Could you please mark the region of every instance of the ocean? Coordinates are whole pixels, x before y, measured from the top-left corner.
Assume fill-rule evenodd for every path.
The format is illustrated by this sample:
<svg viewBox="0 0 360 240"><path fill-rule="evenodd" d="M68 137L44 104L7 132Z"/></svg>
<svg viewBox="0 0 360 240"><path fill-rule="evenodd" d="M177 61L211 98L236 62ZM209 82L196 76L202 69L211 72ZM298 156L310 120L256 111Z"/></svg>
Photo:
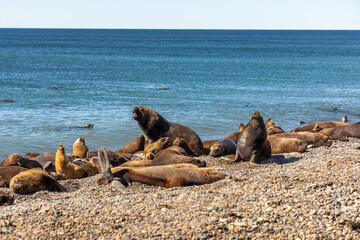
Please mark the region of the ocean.
<svg viewBox="0 0 360 240"><path fill-rule="evenodd" d="M90 151L103 146L114 151L133 141L142 132L132 117L131 107L136 106L147 106L157 111L169 121L185 125L196 131L202 140L217 139L237 130L240 121L246 125L254 111L260 111L265 121L270 117L286 131L300 126L299 121L307 122L340 120L346 114L350 123L360 122L360 31L342 31L210 30L124 30L70 29L0 29L0 100L10 99L14 103L0 102L0 161L10 154L16 152L23 154L30 152L56 151L59 144L64 144L68 153L72 153L72 144L79 136L84 136ZM89 123L95 124L92 129L68 128L74 126L81 126ZM172 90L158 90L165 87Z"/></svg>

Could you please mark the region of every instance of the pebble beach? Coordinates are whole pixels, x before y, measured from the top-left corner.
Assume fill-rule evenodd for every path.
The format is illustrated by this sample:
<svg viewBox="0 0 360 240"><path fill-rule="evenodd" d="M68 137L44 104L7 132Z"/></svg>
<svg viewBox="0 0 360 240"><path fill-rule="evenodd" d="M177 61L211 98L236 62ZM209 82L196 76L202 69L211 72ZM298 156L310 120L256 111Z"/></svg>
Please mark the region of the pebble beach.
<svg viewBox="0 0 360 240"><path fill-rule="evenodd" d="M359 181L360 163L360 140L351 138L349 142L334 141L331 147L310 148L304 153L294 153L275 155L258 166L251 166L248 162L233 163L230 156L218 158L204 157L208 166L227 174L226 178L212 184L167 189L160 187L135 183L127 188L116 188L111 185L96 186L96 181L101 175L80 179L59 181L70 190L65 193L43 191L26 195L14 194L14 205L0 207L0 239L140 239L144 238L159 239L360 239L360 185ZM5 192L13 194L9 189L3 188Z"/></svg>

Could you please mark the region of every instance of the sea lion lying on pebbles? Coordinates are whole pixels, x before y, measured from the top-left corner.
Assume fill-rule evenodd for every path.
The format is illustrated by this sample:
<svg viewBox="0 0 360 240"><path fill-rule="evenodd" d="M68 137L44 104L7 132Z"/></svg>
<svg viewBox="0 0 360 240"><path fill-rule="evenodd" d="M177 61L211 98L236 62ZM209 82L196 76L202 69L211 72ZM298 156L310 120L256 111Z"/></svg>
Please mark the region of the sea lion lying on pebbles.
<svg viewBox="0 0 360 240"><path fill-rule="evenodd" d="M130 160L128 155L126 154L121 153L117 153L113 151L109 150L106 150L110 163L113 167L119 166L124 163L125 163ZM88 151L87 155L87 159L91 159L91 158L99 156L98 155L98 151L96 150L94 151Z"/></svg>
<svg viewBox="0 0 360 240"><path fill-rule="evenodd" d="M334 140L347 141L349 137L358 138L360 138L360 123L355 123L357 124L350 124L333 128L322 129L320 132L325 134L333 138Z"/></svg>
<svg viewBox="0 0 360 240"><path fill-rule="evenodd" d="M68 190L60 184L55 178L51 176L45 171L41 169L31 169L26 171L21 172L12 178L9 185L10 189L15 193L25 194L39 191L43 190L56 191L65 192Z"/></svg>
<svg viewBox="0 0 360 240"><path fill-rule="evenodd" d="M237 143L237 147L236 151L235 162L242 160L250 161L250 164L258 164L271 156L271 147L269 142L267 139L267 133L265 125L262 117L258 111L257 111L252 114L252 118L246 126L241 134Z"/></svg>
<svg viewBox="0 0 360 240"><path fill-rule="evenodd" d="M0 162L0 166L6 167L7 166L19 166L27 168L42 168L42 165L38 162L34 160L32 160L19 154L20 153L13 153L5 158L5 159L1 164Z"/></svg>
<svg viewBox="0 0 360 240"><path fill-rule="evenodd" d="M225 138L220 140L211 146L209 155L213 157L218 157L226 155L235 154L236 152L236 144L234 141L227 138Z"/></svg>
<svg viewBox="0 0 360 240"><path fill-rule="evenodd" d="M170 165L177 164L181 164L185 163L189 164L193 164L199 167L204 167L206 166L206 162L187 155L187 152L182 148L178 146L173 146L162 150L157 153L151 163L151 166Z"/></svg>
<svg viewBox="0 0 360 240"><path fill-rule="evenodd" d="M324 122L319 122L313 123L300 127L294 129L289 132L302 132L306 131L313 130L317 123L320 128L333 128L335 127L348 125L350 124L334 121L328 121Z"/></svg>
<svg viewBox="0 0 360 240"><path fill-rule="evenodd" d="M285 132L280 126L276 125L275 124L274 122L270 117L265 124L267 130L267 134L270 135L281 133Z"/></svg>
<svg viewBox="0 0 360 240"><path fill-rule="evenodd" d="M19 166L8 166L6 167L0 167L0 187L9 187L9 184L12 178L20 172L29 170L30 169Z"/></svg>
<svg viewBox="0 0 360 240"><path fill-rule="evenodd" d="M145 159L149 160L153 159L156 154L160 151L170 146L171 146L171 142L169 137L162 137L155 142L150 144L145 152Z"/></svg>
<svg viewBox="0 0 360 240"><path fill-rule="evenodd" d="M169 122L157 112L147 107L132 107L133 119L137 121L139 126L145 135L153 142L157 141L160 137L169 137L172 143L176 137L180 137L184 139L189 147L192 151L194 155L198 156L204 154L204 150L202 142L199 136L193 130L188 127L175 123Z"/></svg>
<svg viewBox="0 0 360 240"><path fill-rule="evenodd" d="M223 139L229 139L236 143L237 143L238 139L241 134L241 133L243 130L243 128L240 128L242 129L238 129L241 131L231 133L224 137L224 138L216 140L208 140L203 142L204 149L205 148L206 148L210 149L212 145Z"/></svg>
<svg viewBox="0 0 360 240"><path fill-rule="evenodd" d="M145 139L144 135L139 135L133 142L127 145L126 146L115 151L115 153L128 153L132 154L139 151L144 151Z"/></svg>
<svg viewBox="0 0 360 240"><path fill-rule="evenodd" d="M293 132L287 133L288 132L284 133L277 134L275 135L279 137L290 138L296 138L301 140L307 144L307 145L311 145L314 149L315 148L322 146L326 146L328 147L332 145L332 138L325 134L318 132Z"/></svg>
<svg viewBox="0 0 360 240"><path fill-rule="evenodd" d="M307 144L301 140L297 138L288 138L280 137L277 135L271 135L266 138L269 140L271 147L271 153L273 154L277 154L295 152L304 153L307 149Z"/></svg>
<svg viewBox="0 0 360 240"><path fill-rule="evenodd" d="M86 177L95 175L95 174L99 173L99 171L97 167L92 163L88 161L83 159L70 162L68 157L65 152L65 149L63 145L60 145L58 150L56 154L55 164L56 172L57 174L66 179L73 179Z"/></svg>

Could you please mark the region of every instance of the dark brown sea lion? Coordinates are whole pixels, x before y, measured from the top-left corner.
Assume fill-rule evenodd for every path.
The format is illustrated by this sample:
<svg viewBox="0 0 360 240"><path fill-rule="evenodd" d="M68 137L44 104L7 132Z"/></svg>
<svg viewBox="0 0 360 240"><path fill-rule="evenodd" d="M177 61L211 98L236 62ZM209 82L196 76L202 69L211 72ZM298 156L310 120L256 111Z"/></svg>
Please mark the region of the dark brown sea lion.
<svg viewBox="0 0 360 240"><path fill-rule="evenodd" d="M85 158L88 151L89 151L85 143L85 138L82 136L81 136L74 142L73 147L73 155L81 158Z"/></svg>
<svg viewBox="0 0 360 240"><path fill-rule="evenodd" d="M71 128L93 128L94 126L94 124L87 124L82 126L78 126L68 127Z"/></svg>
<svg viewBox="0 0 360 240"><path fill-rule="evenodd" d="M245 160L246 161L250 161L251 164L258 164L271 156L271 147L269 142L267 139L267 134L265 125L262 117L258 111L257 111L252 114L251 119L241 134L237 143L237 147L236 152L235 161Z"/></svg>
<svg viewBox="0 0 360 240"><path fill-rule="evenodd" d="M204 154L204 148L201 140L199 136L191 129L185 126L175 123L169 122L158 113L155 111L147 107L133 107L132 111L133 113L133 119L137 121L139 126L145 135L153 142L157 141L160 137L170 137L172 143L176 137L180 137L184 139L189 147L192 151L194 155L198 156Z"/></svg>
<svg viewBox="0 0 360 240"><path fill-rule="evenodd" d="M9 194L5 192L0 190L0 206L8 206L12 204L13 204L14 200L14 197L9 195Z"/></svg>
<svg viewBox="0 0 360 240"><path fill-rule="evenodd" d="M5 159L0 165L1 166L5 167L8 166L19 166L27 168L42 168L42 166L39 162L35 161L23 156L18 153L13 153L5 158Z"/></svg>
<svg viewBox="0 0 360 240"><path fill-rule="evenodd" d="M236 144L238 140L238 139L241 134L241 133L243 130L243 128L241 128L240 131L231 133L224 137L225 138L214 140L208 140L203 142L203 144L204 148L208 148L210 149L212 145L223 139L229 139L235 142Z"/></svg>
<svg viewBox="0 0 360 240"><path fill-rule="evenodd" d="M145 152L145 158L146 160L150 160L153 159L158 152L170 146L171 146L171 142L169 137L161 137L163 138L159 138L157 141L150 144L149 145L147 148L147 150Z"/></svg>
<svg viewBox="0 0 360 240"><path fill-rule="evenodd" d="M193 164L199 167L204 167L206 166L206 162L187 155L187 151L182 148L178 146L173 146L168 148L167 148L158 152L155 156L151 163L151 166L169 165L176 164L182 164L184 163Z"/></svg>
<svg viewBox="0 0 360 240"><path fill-rule="evenodd" d="M132 154L139 151L144 151L145 139L144 135L139 135L133 142L120 149L116 150L115 153L130 153Z"/></svg>
<svg viewBox="0 0 360 240"><path fill-rule="evenodd" d="M0 167L0 187L8 187L11 180L14 176L23 171L26 171L30 169L19 166L8 166L6 167Z"/></svg>
<svg viewBox="0 0 360 240"><path fill-rule="evenodd" d="M288 138L280 137L277 135L269 135L267 139L269 140L271 147L271 153L273 154L277 154L294 152L298 152L302 153L306 151L307 149L307 144L305 143L301 140L297 138Z"/></svg>
<svg viewBox="0 0 360 240"><path fill-rule="evenodd" d="M36 157L40 155L40 153L30 152L28 152L25 156L25 157L32 158Z"/></svg>
<svg viewBox="0 0 360 240"><path fill-rule="evenodd" d="M327 134L333 138L334 140L347 141L349 137L356 138L360 138L360 123L355 123L357 124L348 124L350 125L336 127L332 129L324 129L320 132Z"/></svg>
<svg viewBox="0 0 360 240"><path fill-rule="evenodd" d="M212 183L225 178L226 175L214 169L210 168L198 168L191 164L176 164L174 165L158 166L154 166L142 168L131 168L119 169L113 173L115 178L116 177L120 178L121 183L125 186L129 186L133 182L140 182L145 184L166 187L166 188L175 187L195 185L200 185Z"/></svg>
<svg viewBox="0 0 360 240"><path fill-rule="evenodd" d="M313 132L308 131L304 132L298 132L282 133L275 135L279 137L290 138L296 138L301 140L304 142L308 145L310 145L314 148L316 148L322 146L326 146L328 147L332 145L332 138L325 134L318 132Z"/></svg>
<svg viewBox="0 0 360 240"><path fill-rule="evenodd" d="M245 128L245 125L242 123L239 124L238 132L242 132Z"/></svg>
<svg viewBox="0 0 360 240"><path fill-rule="evenodd" d="M281 133L286 132L279 126L277 124L276 126L274 122L270 117L265 124L267 130L267 134L269 135Z"/></svg>
<svg viewBox="0 0 360 240"><path fill-rule="evenodd" d="M209 155L213 157L218 157L231 154L235 154L236 152L236 148L237 144L234 141L227 138L223 138L213 145L211 146Z"/></svg>
<svg viewBox="0 0 360 240"><path fill-rule="evenodd" d="M15 193L25 194L27 193L31 193L43 190L56 191L65 192L68 190L58 182L55 178L51 176L45 171L41 169L32 169L25 171L21 172L12 178L9 185L10 189Z"/></svg>
<svg viewBox="0 0 360 240"><path fill-rule="evenodd" d="M0 100L0 102L15 103L13 102L15 101L6 99L4 100Z"/></svg>
<svg viewBox="0 0 360 240"><path fill-rule="evenodd" d="M313 129L317 123L320 128L331 128L341 126L348 125L347 123L343 123L334 121L329 121L325 122L319 122L313 123L300 127L294 129L289 132L302 132L306 131L313 130Z"/></svg>
<svg viewBox="0 0 360 240"><path fill-rule="evenodd" d="M65 149L63 145L60 145L56 155L55 165L56 171L57 174L66 179L74 179L86 177L95 175L95 174L99 173L99 171L97 167L92 163L86 160L76 161L70 162L68 157L65 152Z"/></svg>
<svg viewBox="0 0 360 240"><path fill-rule="evenodd" d="M348 119L346 115L344 117L343 115L342 122L344 123L348 121Z"/></svg>

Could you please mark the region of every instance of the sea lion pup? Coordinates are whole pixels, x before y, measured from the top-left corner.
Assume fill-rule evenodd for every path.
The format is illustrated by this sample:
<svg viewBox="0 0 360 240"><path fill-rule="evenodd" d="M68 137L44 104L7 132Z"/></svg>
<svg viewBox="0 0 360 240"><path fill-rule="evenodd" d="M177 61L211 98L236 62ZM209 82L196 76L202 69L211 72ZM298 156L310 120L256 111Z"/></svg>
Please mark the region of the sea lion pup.
<svg viewBox="0 0 360 240"><path fill-rule="evenodd" d="M343 123L335 121L328 121L324 122L319 122L313 123L300 127L294 129L289 132L301 132L308 131L314 129L315 125L318 124L320 128L331 128L341 126L350 125L346 123Z"/></svg>
<svg viewBox="0 0 360 240"><path fill-rule="evenodd" d="M85 143L85 138L82 136L81 136L74 142L73 147L73 155L81 158L85 158L88 151L89 151Z"/></svg>
<svg viewBox="0 0 360 240"><path fill-rule="evenodd" d="M238 140L238 139L241 134L241 133L243 130L243 128L240 128L242 129L238 129L241 131L231 133L224 137L225 138L214 140L208 140L203 142L204 149L205 148L206 148L210 149L212 145L213 145L219 141L226 138L227 139L229 139L235 142L236 144Z"/></svg>
<svg viewBox="0 0 360 240"><path fill-rule="evenodd" d="M251 119L241 134L237 143L235 162L242 160L250 161L250 164L260 164L264 160L271 156L271 147L269 142L267 139L267 133L265 125L262 117L258 111L255 111L252 115Z"/></svg>
<svg viewBox="0 0 360 240"><path fill-rule="evenodd" d="M153 159L156 154L160 151L170 146L171 144L170 138L168 137L163 137L157 140L157 141L150 144L145 152L145 158L146 160L150 160Z"/></svg>
<svg viewBox="0 0 360 240"><path fill-rule="evenodd" d="M19 166L8 166L6 167L0 167L0 187L9 187L9 184L12 178L20 172L29 170L30 169Z"/></svg>
<svg viewBox="0 0 360 240"><path fill-rule="evenodd" d="M132 182L138 182L150 185L160 186L168 188L173 187L187 186L194 185L200 185L212 183L222 179L226 177L226 175L214 169L210 168L199 168L191 164L174 164L176 165L154 166L138 168L123 168L119 167L116 169L112 169L114 177L120 178L121 183L125 186L130 186Z"/></svg>
<svg viewBox="0 0 360 240"><path fill-rule="evenodd" d="M201 140L199 136L191 129L185 126L175 123L169 122L158 113L150 108L142 106L144 107L132 107L133 119L137 121L139 126L145 135L153 142L157 141L160 137L169 137L172 143L176 137L180 137L184 139L189 147L192 151L194 155L198 156L204 154L204 148Z"/></svg>
<svg viewBox="0 0 360 240"><path fill-rule="evenodd" d="M5 167L8 166L19 166L27 168L42 168L42 165L38 162L30 159L23 156L18 153L13 153L5 158L5 159L0 165L1 166Z"/></svg>
<svg viewBox="0 0 360 240"><path fill-rule="evenodd" d="M271 147L271 153L273 154L277 154L295 152L304 153L307 149L307 144L305 143L301 140L297 138L288 138L280 137L276 135L271 135L266 138L269 140Z"/></svg>
<svg viewBox="0 0 360 240"><path fill-rule="evenodd" d="M45 171L41 169L31 169L26 171L21 172L12 178L9 185L10 189L15 193L23 194L36 192L43 190L56 191L65 192L68 190L58 182L55 178L50 175Z"/></svg>
<svg viewBox="0 0 360 240"><path fill-rule="evenodd" d="M144 151L145 139L144 135L139 135L133 142L127 145L126 146L115 151L115 153L130 153L132 154L139 151Z"/></svg>
<svg viewBox="0 0 360 240"><path fill-rule="evenodd" d="M14 197L9 195L9 194L3 191L0 191L0 206L8 206L12 204L13 204L14 200Z"/></svg>
<svg viewBox="0 0 360 240"><path fill-rule="evenodd" d="M313 132L308 131L304 132L298 132L282 133L275 135L279 137L290 138L296 138L301 140L307 144L307 145L311 145L312 148L316 148L321 146L325 146L330 147L332 144L332 138L327 135L320 132Z"/></svg>
<svg viewBox="0 0 360 240"><path fill-rule="evenodd" d="M267 130L267 134L269 135L281 133L285 132L280 126L276 125L275 125L274 121L270 118L266 121L265 125Z"/></svg>
<svg viewBox="0 0 360 240"><path fill-rule="evenodd" d="M57 174L66 179L73 179L86 177L94 175L98 173L99 173L99 171L97 167L92 163L86 160L79 160L71 162L70 162L68 157L65 152L65 149L63 145L60 145L58 150L56 154L55 164L56 172Z"/></svg>
<svg viewBox="0 0 360 240"><path fill-rule="evenodd" d="M220 140L213 145L211 146L209 155L213 157L218 157L226 155L235 154L236 152L236 144L234 141L227 138L224 138Z"/></svg>

